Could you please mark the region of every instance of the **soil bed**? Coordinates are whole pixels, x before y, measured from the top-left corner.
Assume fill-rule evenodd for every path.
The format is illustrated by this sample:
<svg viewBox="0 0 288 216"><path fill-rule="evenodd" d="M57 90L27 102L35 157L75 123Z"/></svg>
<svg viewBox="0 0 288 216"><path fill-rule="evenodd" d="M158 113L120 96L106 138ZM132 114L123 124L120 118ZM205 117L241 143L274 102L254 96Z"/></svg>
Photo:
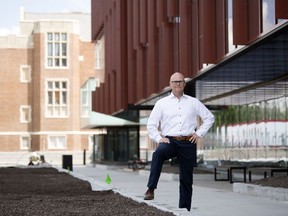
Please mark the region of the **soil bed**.
<svg viewBox="0 0 288 216"><path fill-rule="evenodd" d="M140 203L129 198L124 197L119 194L112 191L92 191L89 182L75 178L67 173L61 172L53 168L20 168L11 167L7 168L0 168L0 211L3 216L29 215L56 216L83 216L96 216L125 215L169 216L175 214L163 211L148 205L145 203Z"/></svg>
<svg viewBox="0 0 288 216"><path fill-rule="evenodd" d="M264 179L256 180L249 183L259 185L261 186L274 187L284 188L288 189L288 176L273 176L275 177L262 178Z"/></svg>
<svg viewBox="0 0 288 216"><path fill-rule="evenodd" d="M259 186L273 187L285 188L288 189L288 175L286 175L282 174L284 175L270 177L252 181L247 183L252 184L261 185ZM179 172L179 168L178 166L174 166L164 165L162 171L167 173L171 173L178 174ZM213 170L205 168L197 167L195 167L194 170L194 174L214 174Z"/></svg>

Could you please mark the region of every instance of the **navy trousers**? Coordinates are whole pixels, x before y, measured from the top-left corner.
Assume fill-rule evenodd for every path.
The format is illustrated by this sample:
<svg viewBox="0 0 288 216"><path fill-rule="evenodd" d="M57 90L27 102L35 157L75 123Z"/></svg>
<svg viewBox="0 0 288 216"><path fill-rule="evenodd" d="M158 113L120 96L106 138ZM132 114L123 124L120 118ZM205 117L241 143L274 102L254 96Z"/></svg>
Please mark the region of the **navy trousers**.
<svg viewBox="0 0 288 216"><path fill-rule="evenodd" d="M179 171L180 178L179 195L180 193L179 200L179 208L186 208L189 212L191 208L192 197L193 171L196 159L195 157L196 147L195 143L191 143L190 141L177 141L169 137L170 143L159 143L157 148L153 154L152 158L150 174L148 182L147 187L156 189L161 172L164 161L172 158L177 157L179 165L180 173Z"/></svg>

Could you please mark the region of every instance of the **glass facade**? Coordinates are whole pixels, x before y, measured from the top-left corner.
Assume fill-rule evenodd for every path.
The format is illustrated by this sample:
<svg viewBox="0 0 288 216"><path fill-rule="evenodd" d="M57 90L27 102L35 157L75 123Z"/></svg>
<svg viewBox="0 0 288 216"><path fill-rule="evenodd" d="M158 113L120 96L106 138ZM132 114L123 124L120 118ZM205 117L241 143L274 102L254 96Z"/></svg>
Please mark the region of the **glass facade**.
<svg viewBox="0 0 288 216"><path fill-rule="evenodd" d="M203 101L206 105L214 108L215 122L208 135L203 139L203 144L198 149L204 156L206 160L252 160L287 161L288 155L288 67L287 58L288 60L288 30L287 25L277 34L272 34L262 43L243 50L243 55L236 56L236 58L229 61L226 65L214 70L211 74L196 81L195 86L196 97Z"/></svg>
<svg viewBox="0 0 288 216"><path fill-rule="evenodd" d="M105 134L95 135L94 142L94 156L95 154L94 162L101 161L108 161L123 162L127 163L127 161L135 157L139 157L139 127L112 127L107 129L107 133Z"/></svg>
<svg viewBox="0 0 288 216"><path fill-rule="evenodd" d="M202 140L205 142L203 149L205 153L205 159L239 160L274 160L278 161L283 160L287 160L288 156L288 105L288 98L286 94L281 97L262 101L244 105L231 105L226 109L215 112L215 123L209 134ZM288 81L284 82L288 87Z"/></svg>

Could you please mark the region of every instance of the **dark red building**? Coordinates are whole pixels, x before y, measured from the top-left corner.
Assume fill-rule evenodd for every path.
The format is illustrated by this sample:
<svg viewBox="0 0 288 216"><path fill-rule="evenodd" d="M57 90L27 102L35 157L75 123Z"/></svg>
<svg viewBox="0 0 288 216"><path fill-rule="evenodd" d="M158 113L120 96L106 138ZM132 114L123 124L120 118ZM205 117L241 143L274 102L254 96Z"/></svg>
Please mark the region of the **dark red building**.
<svg viewBox="0 0 288 216"><path fill-rule="evenodd" d="M92 14L92 40L97 41L101 37L105 36L105 81L95 93L93 99L93 107L94 111L110 114L115 114L128 109L131 104L136 105L151 98L157 94L161 94L169 84L170 75L176 71L183 73L185 77L193 79L198 76L203 68L203 64L216 64L225 60L228 50L228 0L119 0L91 0ZM233 42L234 46L251 44L258 39L262 31L262 0L232 0ZM280 19L287 19L287 0L275 0L275 18Z"/></svg>
<svg viewBox="0 0 288 216"><path fill-rule="evenodd" d="M137 111L151 108L157 98L169 91L169 81L171 74L177 71L181 72L187 78L186 93L199 99L212 110L227 110L232 107L236 109L254 107L254 113L243 120L239 112L230 114L229 119L224 112L216 116L215 128L225 124L247 122L267 119L270 114L263 108L262 103L282 98L287 101L284 110L284 119L288 121L288 62L288 22L288 1L284 0L267 1L263 0L91 0L92 16L92 39L95 43L104 38L105 61L103 71L105 77L99 88L93 93L93 111L109 114L137 121L138 115ZM222 145L225 141L217 140L212 134L207 145ZM260 118L256 110L260 108L266 111ZM287 130L283 136L288 142ZM271 119L278 119L276 114ZM271 141L265 140L265 145Z"/></svg>

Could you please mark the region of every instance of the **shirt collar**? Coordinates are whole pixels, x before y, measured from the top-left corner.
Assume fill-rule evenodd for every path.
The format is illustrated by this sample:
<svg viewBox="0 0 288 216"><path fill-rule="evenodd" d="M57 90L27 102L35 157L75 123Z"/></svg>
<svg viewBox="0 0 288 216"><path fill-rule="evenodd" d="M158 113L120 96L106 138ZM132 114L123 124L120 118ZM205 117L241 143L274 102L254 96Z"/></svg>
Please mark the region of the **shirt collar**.
<svg viewBox="0 0 288 216"><path fill-rule="evenodd" d="M169 96L170 99L177 98L173 93L172 91ZM182 98L186 98L186 94L185 96L184 92L180 99Z"/></svg>

